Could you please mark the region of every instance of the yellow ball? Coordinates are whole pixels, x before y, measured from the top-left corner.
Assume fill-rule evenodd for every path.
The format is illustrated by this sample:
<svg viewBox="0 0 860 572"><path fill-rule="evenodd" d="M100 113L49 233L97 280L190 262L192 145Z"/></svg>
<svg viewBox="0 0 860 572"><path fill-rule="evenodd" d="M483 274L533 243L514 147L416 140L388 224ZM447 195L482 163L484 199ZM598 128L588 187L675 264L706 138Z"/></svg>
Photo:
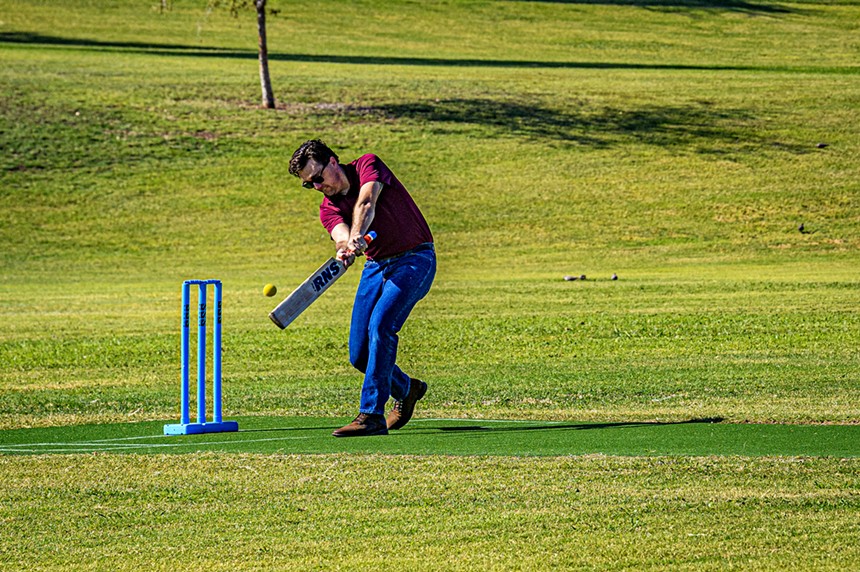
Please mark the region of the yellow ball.
<svg viewBox="0 0 860 572"><path fill-rule="evenodd" d="M270 297L274 296L277 292L277 287L272 284L266 284L263 289L263 292L265 296Z"/></svg>

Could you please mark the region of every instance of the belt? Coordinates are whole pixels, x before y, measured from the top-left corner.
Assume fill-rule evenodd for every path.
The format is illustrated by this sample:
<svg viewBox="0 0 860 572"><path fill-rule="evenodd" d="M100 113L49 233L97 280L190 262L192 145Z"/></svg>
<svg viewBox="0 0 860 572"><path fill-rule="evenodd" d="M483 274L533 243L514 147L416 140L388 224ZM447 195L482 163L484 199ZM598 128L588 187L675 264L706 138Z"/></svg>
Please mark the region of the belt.
<svg viewBox="0 0 860 572"><path fill-rule="evenodd" d="M419 245L412 249L388 257L382 258L376 258L372 260L375 262L386 262L413 254L425 251L435 251L435 247L433 242L427 242Z"/></svg>

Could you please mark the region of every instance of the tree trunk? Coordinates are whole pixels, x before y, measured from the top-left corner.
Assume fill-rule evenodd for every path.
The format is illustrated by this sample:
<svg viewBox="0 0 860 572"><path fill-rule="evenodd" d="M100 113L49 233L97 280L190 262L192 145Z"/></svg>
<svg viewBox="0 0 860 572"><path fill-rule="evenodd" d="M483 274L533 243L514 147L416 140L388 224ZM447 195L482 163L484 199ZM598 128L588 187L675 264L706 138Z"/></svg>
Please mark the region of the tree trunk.
<svg viewBox="0 0 860 572"><path fill-rule="evenodd" d="M255 0L255 4L257 13L257 18L259 41L259 59L260 77L262 92L262 106L269 109L275 108L275 100L272 88L268 65L268 56L266 34L266 19L265 14L266 0Z"/></svg>

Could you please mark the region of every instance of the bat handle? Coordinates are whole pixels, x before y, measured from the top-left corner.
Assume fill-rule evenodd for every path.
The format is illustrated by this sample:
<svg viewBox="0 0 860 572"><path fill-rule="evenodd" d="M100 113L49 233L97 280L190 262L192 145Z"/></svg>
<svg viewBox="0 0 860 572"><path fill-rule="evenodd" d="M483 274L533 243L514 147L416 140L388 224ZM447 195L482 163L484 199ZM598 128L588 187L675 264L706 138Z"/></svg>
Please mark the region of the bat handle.
<svg viewBox="0 0 860 572"><path fill-rule="evenodd" d="M368 244L372 242L377 236L377 233L374 231L369 231L368 233L364 235L364 239ZM349 251L350 253L353 251Z"/></svg>
<svg viewBox="0 0 860 572"><path fill-rule="evenodd" d="M363 236L363 238L367 244L369 244L377 237L377 233L374 231L369 231L368 233Z"/></svg>

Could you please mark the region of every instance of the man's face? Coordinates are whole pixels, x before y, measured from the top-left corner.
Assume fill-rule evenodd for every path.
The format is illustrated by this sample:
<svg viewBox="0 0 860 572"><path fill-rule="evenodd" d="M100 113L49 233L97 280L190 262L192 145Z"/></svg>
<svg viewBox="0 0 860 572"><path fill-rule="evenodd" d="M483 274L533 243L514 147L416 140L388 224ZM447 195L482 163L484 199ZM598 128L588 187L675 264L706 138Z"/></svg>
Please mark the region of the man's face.
<svg viewBox="0 0 860 572"><path fill-rule="evenodd" d="M328 196L334 196L340 191L331 185L337 183L336 177L334 176L332 162L331 160L325 163L320 163L313 159L310 159L302 170L299 171L299 176L302 181L302 185L307 188L312 188L317 190Z"/></svg>

